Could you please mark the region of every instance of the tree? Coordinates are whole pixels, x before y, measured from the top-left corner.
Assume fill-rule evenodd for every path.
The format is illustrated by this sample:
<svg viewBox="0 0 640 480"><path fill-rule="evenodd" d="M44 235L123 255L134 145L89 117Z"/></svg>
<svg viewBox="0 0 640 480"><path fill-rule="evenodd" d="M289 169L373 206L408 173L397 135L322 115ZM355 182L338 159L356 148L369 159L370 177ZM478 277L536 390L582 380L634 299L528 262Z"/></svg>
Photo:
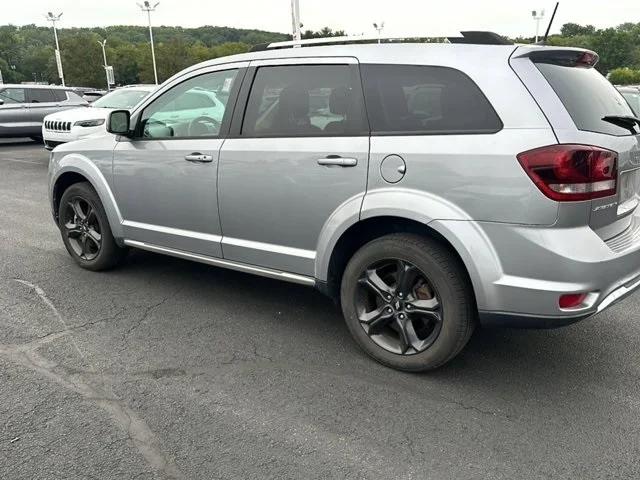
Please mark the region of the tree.
<svg viewBox="0 0 640 480"><path fill-rule="evenodd" d="M563 25L561 29L561 35L564 37L570 37L586 35L592 35L596 32L596 28L592 25L588 25L584 26L574 23L568 23Z"/></svg>
<svg viewBox="0 0 640 480"><path fill-rule="evenodd" d="M609 75L609 79L613 84L618 85L625 85L640 84L640 70L635 70L628 68L619 68L611 71Z"/></svg>
<svg viewBox="0 0 640 480"><path fill-rule="evenodd" d="M325 27L318 31L307 30L303 32L302 37L303 39L324 38L328 37L345 36L345 32L343 30L339 30L333 31L330 27Z"/></svg>

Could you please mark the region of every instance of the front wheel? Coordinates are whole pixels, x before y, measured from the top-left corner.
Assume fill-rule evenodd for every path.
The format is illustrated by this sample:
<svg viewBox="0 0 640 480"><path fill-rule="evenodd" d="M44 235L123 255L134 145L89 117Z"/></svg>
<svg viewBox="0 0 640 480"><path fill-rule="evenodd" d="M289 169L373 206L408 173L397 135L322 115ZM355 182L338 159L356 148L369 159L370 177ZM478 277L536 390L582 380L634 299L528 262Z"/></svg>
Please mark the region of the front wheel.
<svg viewBox="0 0 640 480"><path fill-rule="evenodd" d="M401 370L414 372L434 369L446 363L459 353L468 341L475 325L476 311L473 292L460 260L449 250L438 242L417 235L393 234L372 241L357 251L348 264L343 275L341 290L341 303L347 326L356 341L366 353L384 365Z"/></svg>
<svg viewBox="0 0 640 480"><path fill-rule="evenodd" d="M71 185L63 194L59 206L58 222L64 244L71 257L83 268L95 271L103 270L114 267L126 256L126 249L119 247L113 237L107 217L102 204L96 192L89 183L82 182Z"/></svg>

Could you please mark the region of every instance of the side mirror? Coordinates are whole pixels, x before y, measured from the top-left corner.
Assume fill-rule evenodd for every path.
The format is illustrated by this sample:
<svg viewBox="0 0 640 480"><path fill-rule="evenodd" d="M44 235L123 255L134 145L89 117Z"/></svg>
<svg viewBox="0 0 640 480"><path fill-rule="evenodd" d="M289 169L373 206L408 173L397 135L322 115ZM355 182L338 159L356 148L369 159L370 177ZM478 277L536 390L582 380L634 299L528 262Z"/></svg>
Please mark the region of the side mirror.
<svg viewBox="0 0 640 480"><path fill-rule="evenodd" d="M119 135L126 136L130 135L130 112L127 110L115 110L110 113L108 119L106 128L108 132L114 134Z"/></svg>
<svg viewBox="0 0 640 480"><path fill-rule="evenodd" d="M4 103L4 100L2 99L0 99L0 105L1 107Z"/></svg>

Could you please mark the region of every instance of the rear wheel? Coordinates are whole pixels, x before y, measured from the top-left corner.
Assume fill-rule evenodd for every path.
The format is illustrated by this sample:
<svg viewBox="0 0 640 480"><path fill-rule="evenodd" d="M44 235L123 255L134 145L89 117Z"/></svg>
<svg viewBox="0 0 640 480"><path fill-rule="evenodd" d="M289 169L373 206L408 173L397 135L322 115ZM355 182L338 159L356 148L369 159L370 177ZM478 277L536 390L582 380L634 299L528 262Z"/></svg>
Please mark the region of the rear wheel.
<svg viewBox="0 0 640 480"><path fill-rule="evenodd" d="M358 344L372 357L387 366L406 371L419 371L437 368L450 360L461 351L468 341L474 328L476 315L473 293L465 272L458 258L444 246L432 240L415 235L395 234L377 239L365 245L353 256L344 272L341 288L341 302L347 326Z"/></svg>
<svg viewBox="0 0 640 480"><path fill-rule="evenodd" d="M111 268L118 264L126 254L126 249L119 247L113 237L105 211L96 192L90 184L84 182L71 185L63 194L60 202L58 220L60 229L65 247L74 260L83 268L96 271Z"/></svg>

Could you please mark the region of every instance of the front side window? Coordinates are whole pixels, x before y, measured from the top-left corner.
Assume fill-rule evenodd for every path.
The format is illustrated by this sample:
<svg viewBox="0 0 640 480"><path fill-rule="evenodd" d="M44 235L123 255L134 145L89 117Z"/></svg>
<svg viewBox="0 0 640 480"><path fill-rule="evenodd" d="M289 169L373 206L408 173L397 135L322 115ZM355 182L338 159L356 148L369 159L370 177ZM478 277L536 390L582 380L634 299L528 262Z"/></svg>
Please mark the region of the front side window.
<svg viewBox="0 0 640 480"><path fill-rule="evenodd" d="M33 89L28 89L28 98L30 103L48 103L55 102L56 100L52 90L46 89L35 89L31 88Z"/></svg>
<svg viewBox="0 0 640 480"><path fill-rule="evenodd" d="M94 102L92 106L100 108L123 109L131 109L139 103L143 99L149 95L150 91L131 88L124 88L126 89L115 90L105 95Z"/></svg>
<svg viewBox="0 0 640 480"><path fill-rule="evenodd" d="M4 101L4 105L5 104L25 103L25 93L24 89L16 88L8 88L0 91L0 99Z"/></svg>
<svg viewBox="0 0 640 480"><path fill-rule="evenodd" d="M449 134L494 133L502 129L502 123L492 106L477 85L466 74L451 68L441 67L385 64L377 65L371 64L361 68L368 114L373 134Z"/></svg>
<svg viewBox="0 0 640 480"><path fill-rule="evenodd" d="M203 137L215 137L219 136L222 123L225 118L229 96L236 80L238 69L210 73L191 78L164 93L143 111L138 129L140 138L155 139Z"/></svg>
<svg viewBox="0 0 640 480"><path fill-rule="evenodd" d="M286 66L260 67L257 71L249 98L242 130L243 136L258 137L323 136L357 135L365 131L360 90L354 88L356 79L352 68L347 65L298 65Z"/></svg>

